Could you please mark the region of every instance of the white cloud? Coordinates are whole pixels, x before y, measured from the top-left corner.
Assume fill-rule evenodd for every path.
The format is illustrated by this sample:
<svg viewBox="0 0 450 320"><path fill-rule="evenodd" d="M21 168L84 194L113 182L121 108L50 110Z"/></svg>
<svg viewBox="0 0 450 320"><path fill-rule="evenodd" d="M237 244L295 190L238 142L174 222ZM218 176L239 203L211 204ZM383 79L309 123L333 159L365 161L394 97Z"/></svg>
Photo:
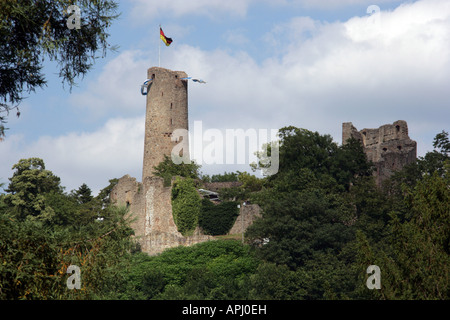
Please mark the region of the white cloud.
<svg viewBox="0 0 450 320"><path fill-rule="evenodd" d="M132 51L128 50L123 52L106 64L98 78L87 86L88 88L86 92L72 94L70 98L71 104L76 108L89 111L89 115L98 117L107 115L111 113L126 111L128 115L133 115L142 114L142 105L145 109L145 100L140 93L140 86L146 79L147 74L146 71L150 63L149 58L143 52L136 50Z"/></svg>
<svg viewBox="0 0 450 320"><path fill-rule="evenodd" d="M11 167L22 158L38 157L43 159L48 169L61 178L61 184L66 187L66 191L78 188L82 183L86 183L95 193L108 185L108 179L119 178L126 174L132 174L140 178L142 163L144 131L144 121L142 117L124 119L111 119L95 132L85 132L71 133L57 137L44 136L28 145L24 145L23 137L16 135L9 136L4 142L0 143L0 152L3 162L9 166L1 165L0 182L7 182L7 178L12 176Z"/></svg>

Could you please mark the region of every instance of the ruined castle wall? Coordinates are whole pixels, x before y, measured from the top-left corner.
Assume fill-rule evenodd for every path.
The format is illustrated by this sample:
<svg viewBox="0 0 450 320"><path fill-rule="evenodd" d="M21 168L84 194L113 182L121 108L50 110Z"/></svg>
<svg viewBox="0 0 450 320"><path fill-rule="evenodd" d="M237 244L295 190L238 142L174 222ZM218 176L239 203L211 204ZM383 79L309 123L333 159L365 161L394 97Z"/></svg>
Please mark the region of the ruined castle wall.
<svg viewBox="0 0 450 320"><path fill-rule="evenodd" d="M214 239L213 237L202 234L198 227L192 236L185 237L178 231L173 219L171 200L172 186L165 187L163 178L157 177L148 177L144 179L144 183L137 182L135 178L126 175L118 180L118 182L111 192L111 201L117 205L126 205L129 209L129 214L134 220L131 225L135 233L136 240L139 242L142 251L152 255L160 253L166 249L178 246L186 246Z"/></svg>
<svg viewBox="0 0 450 320"><path fill-rule="evenodd" d="M197 229L195 233L191 236L184 237L180 233L176 234L168 232L160 231L153 231L148 234L140 240L142 251L147 253L150 255L155 255L160 253L167 249L176 247L181 246L190 246L195 244L204 242L214 240L214 237L210 236L204 235Z"/></svg>
<svg viewBox="0 0 450 320"><path fill-rule="evenodd" d="M146 210L145 211L145 231L140 241L142 250L152 255L162 252L166 249L178 246L186 246L213 239L212 237L204 235L197 229L192 236L184 237L177 229L173 217L171 201L172 187L165 187L163 179L159 177L147 177L144 181Z"/></svg>
<svg viewBox="0 0 450 320"><path fill-rule="evenodd" d="M342 124L342 144L344 144L346 143L348 139L353 138L358 140L362 142L362 137L361 135L351 122L346 122Z"/></svg>
<svg viewBox="0 0 450 320"><path fill-rule="evenodd" d="M131 177L128 175L126 175L121 178L111 191L111 202L118 206L126 206L129 211L128 217L132 219L131 225L136 235L140 235L144 234L145 220L144 215L140 214L144 211L145 202L143 197L144 191L142 183L136 181L136 178Z"/></svg>
<svg viewBox="0 0 450 320"><path fill-rule="evenodd" d="M244 232L256 219L261 217L261 208L256 204L248 204L246 205L241 205L239 215L236 219L235 223L228 233L229 234L240 234Z"/></svg>
<svg viewBox="0 0 450 320"><path fill-rule="evenodd" d="M153 231L166 232L175 234L179 234L173 219L172 213L171 196L171 187L165 187L163 178L157 177L146 177L143 182L145 193L144 195L145 199L145 228L144 235L147 236Z"/></svg>
<svg viewBox="0 0 450 320"><path fill-rule="evenodd" d="M400 120L390 124L383 125L375 129L364 129L359 131L353 126L351 122L343 123L342 139L343 145L351 137L358 139L362 144L368 160L373 162L376 168L376 174L377 184L380 185L382 181L389 177L396 171L400 170L406 165L415 161L417 154L417 145L415 141L410 139L408 133L408 127L406 121Z"/></svg>

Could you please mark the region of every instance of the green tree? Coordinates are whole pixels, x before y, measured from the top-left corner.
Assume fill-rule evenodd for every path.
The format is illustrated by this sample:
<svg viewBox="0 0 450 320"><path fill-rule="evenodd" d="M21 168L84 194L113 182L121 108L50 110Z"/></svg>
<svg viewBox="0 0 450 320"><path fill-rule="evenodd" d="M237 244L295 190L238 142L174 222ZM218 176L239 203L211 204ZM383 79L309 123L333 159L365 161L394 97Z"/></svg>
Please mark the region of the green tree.
<svg viewBox="0 0 450 320"><path fill-rule="evenodd" d="M344 194L347 203L350 203L354 209L354 217L352 222L353 228L363 231L371 241L381 246L386 245L386 240L389 234L388 224L390 220L390 212L397 209L403 212L406 210L401 200L395 197L391 197L382 192L376 184L374 177L370 176L356 180L348 192Z"/></svg>
<svg viewBox="0 0 450 320"><path fill-rule="evenodd" d="M239 172L238 170L238 181L242 183L240 187L247 196L247 198L249 197L250 193L257 192L261 190L262 189L266 179L261 179L247 172Z"/></svg>
<svg viewBox="0 0 450 320"><path fill-rule="evenodd" d="M109 180L109 185L104 188L101 190L100 191L96 198L100 201L102 209L110 205L111 203L110 197L111 193L111 192L114 187L118 182L118 179L116 178Z"/></svg>
<svg viewBox="0 0 450 320"><path fill-rule="evenodd" d="M331 135L324 135L304 129L289 126L279 129L279 172L268 177L266 186L285 190L301 188L304 181L300 181L298 175L298 170L304 170L309 171L312 175L308 179L316 179L320 187L337 189L336 191L348 190L351 184L360 177L365 176L369 176L373 173L373 168L372 164L368 163L362 147L360 143L354 139L349 140L345 145L339 146L333 141ZM263 153L257 153L260 160L263 160Z"/></svg>
<svg viewBox="0 0 450 320"><path fill-rule="evenodd" d="M447 132L443 130L442 132L436 135L433 142L433 146L435 149L439 149L439 152L445 155L450 156L450 143L449 136L448 132Z"/></svg>
<svg viewBox="0 0 450 320"><path fill-rule="evenodd" d="M75 2L70 0L44 0L40 1L28 0L23 1L9 0L2 0L0 4L0 136L4 135L4 124L10 111L18 106L24 97L23 91L31 92L43 87L46 83L45 76L42 71L46 58L57 63L60 78L71 87L75 84L75 79L86 74L92 67L100 51L103 58L109 48L113 49L107 41L109 35L107 31L112 21L119 16L114 13L118 6L117 2L108 0L95 1L91 0L83 0ZM67 23L70 15L67 10L71 4L79 5L81 16L81 25L79 29L69 29Z"/></svg>
<svg viewBox="0 0 450 320"><path fill-rule="evenodd" d="M164 182L165 186L169 186L171 182L172 177L177 176L194 179L199 179L199 170L200 166L193 161L188 164L183 163L179 164L175 164L167 155L164 155L164 160L156 166L154 168L155 171L153 173L157 176L164 178Z"/></svg>
<svg viewBox="0 0 450 320"><path fill-rule="evenodd" d="M306 292L306 290L302 290L298 284L298 280L294 271L290 270L286 265L277 265L273 263L261 263L258 267L255 273L250 276L249 283L249 299L256 300L284 300L301 299Z"/></svg>
<svg viewBox="0 0 450 320"><path fill-rule="evenodd" d="M55 239L43 225L30 220L22 221L18 221L15 217L2 213L0 219L0 299L56 299L60 298L64 291L62 274L58 273L61 261L58 256L58 250L55 244Z"/></svg>
<svg viewBox="0 0 450 320"><path fill-rule="evenodd" d="M89 219L85 217L86 214L85 210L81 210L81 205L71 196L61 192L52 192L45 194L45 200L46 206L52 209L53 215L51 219L46 222L49 227L54 229L58 227L71 227L84 225L89 222Z"/></svg>
<svg viewBox="0 0 450 320"><path fill-rule="evenodd" d="M30 219L49 220L54 216L54 211L46 204L45 195L51 192L63 192L60 183L60 179L54 175L51 171L45 169L45 165L43 160L38 158L31 158L27 159L22 159L11 168L15 171L10 179L10 183L6 192L8 192L4 200L9 207L13 208L16 216L20 220Z"/></svg>
<svg viewBox="0 0 450 320"><path fill-rule="evenodd" d="M92 192L90 188L84 183L78 188L78 189L73 191L73 197L81 204L85 204L93 200Z"/></svg>
<svg viewBox="0 0 450 320"><path fill-rule="evenodd" d="M247 240L254 244L258 257L281 268L285 265L290 271L286 277L290 278L290 289L283 293L270 293L274 296L289 296L304 299L318 299L345 298L354 296L357 278L357 273L353 267L357 256L350 250L354 245L356 228L379 231L385 227L386 222L378 223L379 219L386 219L387 214L380 194L376 192L376 188L372 175L372 166L367 160L360 143L355 140L350 140L342 147L333 142L330 136L293 127L286 127L279 130L279 172L267 178L260 191L252 194L251 200L262 207L262 219L257 220L246 231ZM372 208L375 203L378 207ZM274 272L280 269L273 268Z"/></svg>
<svg viewBox="0 0 450 320"><path fill-rule="evenodd" d="M312 189L300 192L280 193L276 195L265 195L266 199L263 208L263 219L256 220L247 230L246 236L252 243L263 243L266 238L269 242L258 248L259 255L264 259L279 264L285 264L294 270L303 265L310 259L316 251L339 253L347 242L353 238L353 232L348 223L348 212L342 209L343 204L332 195L327 195L324 191L317 189Z"/></svg>
<svg viewBox="0 0 450 320"><path fill-rule="evenodd" d="M392 218L389 225L390 233L390 249L378 250L365 241L366 250L362 250L364 241L360 239L360 261L366 261L379 266L382 274L381 289L377 297L387 299L449 299L450 293L449 287L450 261L450 193L448 188L450 184L449 173L450 166L447 164L443 178L437 172L420 180L415 187L405 189L406 194L405 198L406 204L411 213L411 219L400 219L397 212L391 212Z"/></svg>
<svg viewBox="0 0 450 320"><path fill-rule="evenodd" d="M393 176L384 183L383 187L387 193L398 195L401 199L402 195L402 185L405 184L410 187L414 187L418 181L422 180L423 176L433 175L436 171L438 175L443 176L445 171L445 164L450 161L450 141L448 137L448 133L445 131L440 132L442 133L437 134L433 140L433 144L434 150L426 153L424 157L420 157L414 162L404 167L401 171L395 172Z"/></svg>

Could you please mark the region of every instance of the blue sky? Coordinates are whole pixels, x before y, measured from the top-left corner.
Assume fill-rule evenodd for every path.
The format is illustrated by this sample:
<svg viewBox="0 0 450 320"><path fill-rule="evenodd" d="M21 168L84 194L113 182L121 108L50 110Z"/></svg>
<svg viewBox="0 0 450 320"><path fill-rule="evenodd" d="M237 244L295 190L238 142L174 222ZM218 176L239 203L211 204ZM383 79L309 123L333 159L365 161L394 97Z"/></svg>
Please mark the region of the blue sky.
<svg viewBox="0 0 450 320"><path fill-rule="evenodd" d="M46 63L48 86L29 95L20 106L21 117L10 116L6 140L0 143L0 182L7 182L12 173L11 167L20 159L34 156L43 158L47 168L60 177L68 192L86 182L95 193L107 185L109 179L129 174L141 180L145 101L139 90L149 67L158 65L158 48L161 43L161 66L175 70L183 70L191 76L205 79L208 84L189 83L189 114L191 128L194 121L202 121L204 128L231 129L275 129L291 125L331 135L337 143L341 143L341 122L352 122L358 129L373 128L399 120L408 121L410 137L418 142L418 156L431 151L433 137L442 130L450 131L450 0L393 1L385 0L189 0L129 0L120 2L119 11L121 15L110 30L110 43L119 46L118 52L108 52L106 58L97 60L94 68L71 92L62 86L54 64ZM250 171L249 166L203 165L201 171L209 174L238 170ZM170 47L165 47L159 38L159 23L173 42ZM366 13L370 5L377 5L381 10L377 16Z"/></svg>

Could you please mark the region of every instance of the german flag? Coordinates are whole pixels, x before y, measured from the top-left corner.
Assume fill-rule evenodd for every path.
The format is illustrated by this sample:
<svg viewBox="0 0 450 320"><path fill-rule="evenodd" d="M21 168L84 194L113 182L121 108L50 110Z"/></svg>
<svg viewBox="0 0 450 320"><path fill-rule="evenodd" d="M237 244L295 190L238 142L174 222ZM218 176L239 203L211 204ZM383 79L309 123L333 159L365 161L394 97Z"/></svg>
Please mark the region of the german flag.
<svg viewBox="0 0 450 320"><path fill-rule="evenodd" d="M167 45L165 46L170 46L170 44L171 44L173 40L170 38L166 37L161 27L160 28L160 37L162 41Z"/></svg>

